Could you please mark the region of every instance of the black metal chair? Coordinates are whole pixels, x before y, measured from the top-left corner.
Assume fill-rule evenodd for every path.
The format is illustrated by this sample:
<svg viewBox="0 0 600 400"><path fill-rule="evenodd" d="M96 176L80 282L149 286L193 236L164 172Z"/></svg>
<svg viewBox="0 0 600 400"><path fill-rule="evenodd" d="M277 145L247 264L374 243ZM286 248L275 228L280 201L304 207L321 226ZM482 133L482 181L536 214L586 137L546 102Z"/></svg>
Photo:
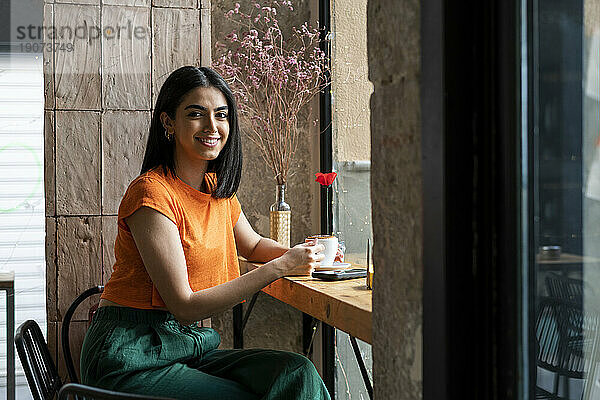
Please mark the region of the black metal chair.
<svg viewBox="0 0 600 400"><path fill-rule="evenodd" d="M74 365L70 347L70 324L75 311L82 302L93 295L101 294L104 290L104 286L96 286L86 290L75 299L70 306L64 316L63 319L61 331L61 342L66 366L70 381L78 385L79 381Z"/></svg>
<svg viewBox="0 0 600 400"><path fill-rule="evenodd" d="M583 296L584 288L583 281L580 279L571 278L551 272L545 279L546 287L549 296L553 298L567 300L575 303L582 304L583 302Z"/></svg>
<svg viewBox="0 0 600 400"><path fill-rule="evenodd" d="M144 395L140 395L118 392L111 391L92 387L80 384L69 383L64 385L59 392L58 400L67 400L72 399L77 400L81 399L88 400L86 399L101 400L132 400L136 399L138 400L142 399L151 400L170 400L168 399L160 398Z"/></svg>
<svg viewBox="0 0 600 400"><path fill-rule="evenodd" d="M15 336L15 343L32 395L35 400L46 399L52 399L59 391L62 385L57 369L53 361L38 324L34 320L29 320L18 326Z"/></svg>
<svg viewBox="0 0 600 400"><path fill-rule="evenodd" d="M592 311L584 311L582 303L571 295L570 299L551 297L541 299L538 308L536 322L537 366L554 374L553 388L549 390L537 386L536 391L536 399L570 399L572 396L569 383L571 379L583 380L584 378L593 377L596 369L600 330L600 314ZM584 386L590 387L589 381Z"/></svg>
<svg viewBox="0 0 600 400"><path fill-rule="evenodd" d="M84 398L89 399L104 399L108 400L121 399L138 399L160 399L155 397L117 392L92 387L73 383L63 384L38 324L32 320L28 320L19 326L15 335L15 344L34 400L48 400L55 399L57 395L59 400Z"/></svg>
<svg viewBox="0 0 600 400"><path fill-rule="evenodd" d="M95 286L85 291L74 300L65 314L63 321L61 333L61 340L65 362L71 383L63 384L48 349L38 324L32 320L27 321L18 328L15 337L15 343L34 399L38 400L55 399L58 392L58 400L85 398L90 399L104 399L108 400L119 399L142 399L169 400L163 398L112 391L79 384L79 380L75 370L70 347L70 338L69 331L72 318L77 307L86 299L92 296L103 292L104 286Z"/></svg>

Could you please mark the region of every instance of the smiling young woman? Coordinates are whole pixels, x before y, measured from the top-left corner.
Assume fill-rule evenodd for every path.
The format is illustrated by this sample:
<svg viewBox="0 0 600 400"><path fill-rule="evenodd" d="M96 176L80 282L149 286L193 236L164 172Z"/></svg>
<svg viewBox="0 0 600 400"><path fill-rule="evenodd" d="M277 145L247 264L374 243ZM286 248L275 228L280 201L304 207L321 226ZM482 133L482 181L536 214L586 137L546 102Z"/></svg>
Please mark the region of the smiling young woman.
<svg viewBox="0 0 600 400"><path fill-rule="evenodd" d="M323 246L312 243L298 245L290 249L255 233L243 213L236 195L241 176L242 160L241 142L235 101L229 88L220 76L210 69L189 66L178 69L170 75L161 88L151 124L148 142L140 176L131 182L120 204L113 272L105 287L99 308L85 337L81 357L81 378L85 384L126 392L189 399L329 399L329 394L311 362L300 354L262 349L238 350L217 350L221 338L212 328L199 328L195 322L230 308L280 277L291 275L309 275L323 258ZM265 262L264 266L240 277L237 253L249 259Z"/></svg>
<svg viewBox="0 0 600 400"><path fill-rule="evenodd" d="M162 124L166 127L167 140L175 141L175 154L176 168L179 178L194 187L199 187L203 185L205 173L209 162L216 159L224 148L228 140L229 134L228 107L226 98L221 91L213 87L199 87L189 91L184 97L181 105L176 112L175 119L171 119L166 112L162 112L160 116Z"/></svg>

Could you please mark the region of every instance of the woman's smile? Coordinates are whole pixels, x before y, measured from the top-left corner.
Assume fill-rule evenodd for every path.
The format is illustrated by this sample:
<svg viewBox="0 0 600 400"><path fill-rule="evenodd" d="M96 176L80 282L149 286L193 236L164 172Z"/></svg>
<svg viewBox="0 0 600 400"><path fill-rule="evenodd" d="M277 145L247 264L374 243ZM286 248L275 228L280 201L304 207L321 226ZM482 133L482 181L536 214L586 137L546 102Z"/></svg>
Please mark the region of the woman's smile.
<svg viewBox="0 0 600 400"><path fill-rule="evenodd" d="M220 137L195 137L195 140L199 142L201 144L207 147L212 148L216 147L219 141L220 141Z"/></svg>

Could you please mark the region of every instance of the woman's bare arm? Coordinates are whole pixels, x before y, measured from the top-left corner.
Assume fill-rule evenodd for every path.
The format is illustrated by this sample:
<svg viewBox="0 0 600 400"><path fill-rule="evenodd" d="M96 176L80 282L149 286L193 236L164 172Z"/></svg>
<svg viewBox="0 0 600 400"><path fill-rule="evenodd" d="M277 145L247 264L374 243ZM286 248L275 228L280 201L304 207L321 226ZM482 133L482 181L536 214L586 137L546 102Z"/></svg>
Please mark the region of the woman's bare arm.
<svg viewBox="0 0 600 400"><path fill-rule="evenodd" d="M255 232L245 216L242 211L234 228L234 232L237 249L239 254L250 261L263 262L267 262L281 256L289 250L289 247L284 246L273 240L268 238L264 238Z"/></svg>
<svg viewBox="0 0 600 400"><path fill-rule="evenodd" d="M170 312L183 324L187 324L204 319L230 308L260 290L271 282L288 275L309 275L323 257L319 252L323 250L323 246L302 244L294 247L280 257L274 259L263 266L229 282L204 290L193 292L189 285L185 258L178 230L175 224L165 216L154 209L142 207L129 217L126 220L146 268L152 280Z"/></svg>

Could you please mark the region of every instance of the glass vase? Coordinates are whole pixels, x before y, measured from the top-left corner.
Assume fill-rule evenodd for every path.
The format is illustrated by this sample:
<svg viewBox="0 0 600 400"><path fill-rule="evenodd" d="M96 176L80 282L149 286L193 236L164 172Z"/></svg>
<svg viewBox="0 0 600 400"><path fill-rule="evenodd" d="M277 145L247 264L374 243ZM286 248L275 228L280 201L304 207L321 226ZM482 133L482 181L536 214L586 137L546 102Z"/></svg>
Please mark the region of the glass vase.
<svg viewBox="0 0 600 400"><path fill-rule="evenodd" d="M285 201L285 184L280 185L277 185L276 192L276 201L270 206L270 238L285 246L290 247L291 216L291 208Z"/></svg>

